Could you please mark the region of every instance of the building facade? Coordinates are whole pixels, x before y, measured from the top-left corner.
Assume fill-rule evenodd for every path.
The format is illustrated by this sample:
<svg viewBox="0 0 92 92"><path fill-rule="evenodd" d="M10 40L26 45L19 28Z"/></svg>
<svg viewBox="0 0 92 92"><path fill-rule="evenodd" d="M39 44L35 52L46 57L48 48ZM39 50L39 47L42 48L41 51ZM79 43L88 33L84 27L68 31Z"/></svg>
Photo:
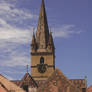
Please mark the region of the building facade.
<svg viewBox="0 0 92 92"><path fill-rule="evenodd" d="M27 72L21 80L14 81L10 81L5 78L1 76L0 77L0 90L4 90L1 92L86 92L87 85L86 84L86 80L84 79L71 79L71 80L66 77L60 70L55 68L55 47L54 45L52 33L49 30L47 19L46 13L44 0L42 0L41 8L40 10L40 14L38 22L37 30L35 34L34 32L33 35L31 45L31 74L30 74Z"/></svg>

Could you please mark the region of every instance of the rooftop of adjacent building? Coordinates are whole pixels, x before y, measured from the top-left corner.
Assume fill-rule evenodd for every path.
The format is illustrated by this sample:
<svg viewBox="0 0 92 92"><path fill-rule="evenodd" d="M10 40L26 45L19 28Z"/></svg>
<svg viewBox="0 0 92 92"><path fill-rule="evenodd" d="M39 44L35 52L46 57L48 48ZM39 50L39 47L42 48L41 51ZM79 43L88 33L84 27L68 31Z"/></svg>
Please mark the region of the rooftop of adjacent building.
<svg viewBox="0 0 92 92"><path fill-rule="evenodd" d="M26 92L24 90L12 82L2 75L0 73L0 90L3 90L1 91L0 92L4 91L7 92L15 91L16 92Z"/></svg>
<svg viewBox="0 0 92 92"><path fill-rule="evenodd" d="M87 92L92 92L92 84L91 86L87 88Z"/></svg>
<svg viewBox="0 0 92 92"><path fill-rule="evenodd" d="M42 80L44 81L41 80L35 81L28 72L27 73L26 72L24 76L21 80L17 80L13 81L15 80L11 81L13 82L19 86L21 87L25 85L28 85L32 87L39 87L43 84L45 84L45 82L47 81ZM86 83L85 79L71 79L71 80L66 77L59 69L56 69L54 73L53 74L53 75L50 76L50 78L48 78L47 82L48 81L50 81L50 79L51 78L56 79L55 78L55 76L53 76L55 74L59 74L56 76L64 77L65 79L66 80L71 84L75 85L76 87L85 88L86 88Z"/></svg>

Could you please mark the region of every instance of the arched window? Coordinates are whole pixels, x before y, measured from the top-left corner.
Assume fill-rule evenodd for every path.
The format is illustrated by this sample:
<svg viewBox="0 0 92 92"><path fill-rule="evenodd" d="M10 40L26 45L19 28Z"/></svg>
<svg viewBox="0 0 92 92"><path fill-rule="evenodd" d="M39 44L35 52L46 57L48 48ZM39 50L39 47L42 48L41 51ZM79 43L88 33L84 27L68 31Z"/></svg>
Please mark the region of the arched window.
<svg viewBox="0 0 92 92"><path fill-rule="evenodd" d="M40 64L44 64L44 58L42 56L40 59Z"/></svg>

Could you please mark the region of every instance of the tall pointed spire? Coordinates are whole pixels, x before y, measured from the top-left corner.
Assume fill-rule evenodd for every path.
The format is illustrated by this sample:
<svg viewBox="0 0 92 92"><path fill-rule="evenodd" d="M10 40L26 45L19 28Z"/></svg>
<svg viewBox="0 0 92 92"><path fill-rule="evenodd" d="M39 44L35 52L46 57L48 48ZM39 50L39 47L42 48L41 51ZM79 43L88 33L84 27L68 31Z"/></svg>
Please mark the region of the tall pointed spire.
<svg viewBox="0 0 92 92"><path fill-rule="evenodd" d="M41 6L39 19L38 24L36 36L36 40L38 45L38 48L44 49L47 48L48 41L49 35L49 31L47 19L45 8L45 5L44 0L42 0L42 2Z"/></svg>

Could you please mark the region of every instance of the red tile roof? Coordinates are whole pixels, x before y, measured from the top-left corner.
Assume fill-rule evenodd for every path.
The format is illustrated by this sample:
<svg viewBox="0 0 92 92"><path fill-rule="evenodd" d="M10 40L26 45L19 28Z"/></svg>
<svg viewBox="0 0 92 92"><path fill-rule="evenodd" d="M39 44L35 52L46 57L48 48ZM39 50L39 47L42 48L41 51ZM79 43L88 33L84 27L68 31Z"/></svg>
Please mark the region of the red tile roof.
<svg viewBox="0 0 92 92"><path fill-rule="evenodd" d="M29 73L26 73L22 79L21 80L17 80L13 81L15 80L11 81L11 82L15 83L17 86L24 87L22 86L27 85L31 87L38 87L37 83L36 82L31 76Z"/></svg>
<svg viewBox="0 0 92 92"><path fill-rule="evenodd" d="M26 73L20 82L20 85L19 86L21 87L25 85L27 85L33 87L38 87L37 83L36 83L29 73Z"/></svg>
<svg viewBox="0 0 92 92"><path fill-rule="evenodd" d="M70 81L60 70L56 69L55 71L44 84L43 86L43 84L39 87L37 92L81 92L79 88L78 88L72 83Z"/></svg>
<svg viewBox="0 0 92 92"><path fill-rule="evenodd" d="M73 80L69 80L77 87L82 88L86 88L86 80L84 79L71 79Z"/></svg>
<svg viewBox="0 0 92 92"><path fill-rule="evenodd" d="M91 86L87 88L87 92L92 92L92 86Z"/></svg>
<svg viewBox="0 0 92 92"><path fill-rule="evenodd" d="M2 91L7 92L13 91L16 92L14 91L19 92L26 92L24 90L10 81L6 78L0 74L0 92L4 92Z"/></svg>
<svg viewBox="0 0 92 92"><path fill-rule="evenodd" d="M0 92L8 92L8 91L0 82Z"/></svg>

